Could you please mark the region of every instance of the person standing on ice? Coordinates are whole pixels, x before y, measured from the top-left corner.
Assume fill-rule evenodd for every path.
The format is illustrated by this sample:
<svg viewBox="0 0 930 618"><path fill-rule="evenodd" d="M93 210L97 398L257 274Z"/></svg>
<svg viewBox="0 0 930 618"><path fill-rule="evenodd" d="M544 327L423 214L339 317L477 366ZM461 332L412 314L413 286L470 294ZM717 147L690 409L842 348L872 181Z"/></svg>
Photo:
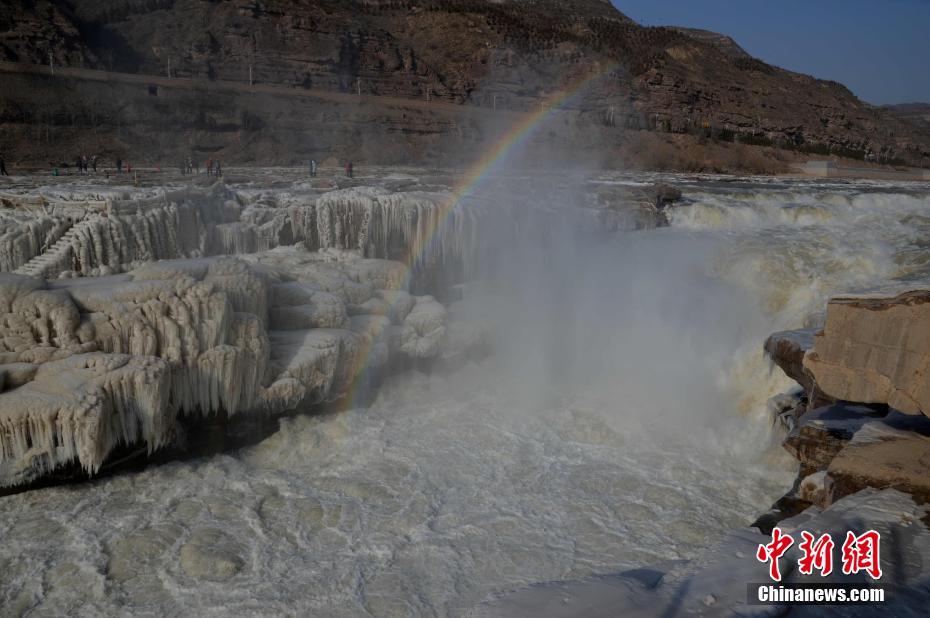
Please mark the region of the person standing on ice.
<svg viewBox="0 0 930 618"><path fill-rule="evenodd" d="M219 177L220 176L222 175L221 166L220 162L217 160L215 163L215 175Z"/></svg>
<svg viewBox="0 0 930 618"><path fill-rule="evenodd" d="M91 158L91 165L94 173L97 173L97 155L93 155Z"/></svg>
<svg viewBox="0 0 930 618"><path fill-rule="evenodd" d="M214 164L212 158L208 158L206 162L206 169L207 175L212 175L213 173L213 168Z"/></svg>
<svg viewBox="0 0 930 618"><path fill-rule="evenodd" d="M317 173L317 163L315 159L312 159L310 164L311 170L311 175L312 177L316 177Z"/></svg>
<svg viewBox="0 0 930 618"><path fill-rule="evenodd" d="M6 168L4 159L1 155L0 158L0 175L10 176Z"/></svg>
<svg viewBox="0 0 930 618"><path fill-rule="evenodd" d="M346 162L345 169L345 174L347 178L354 178L354 169L353 162L350 160Z"/></svg>
<svg viewBox="0 0 930 618"><path fill-rule="evenodd" d="M116 163L117 173L122 173L122 163L123 163L121 158L116 158Z"/></svg>

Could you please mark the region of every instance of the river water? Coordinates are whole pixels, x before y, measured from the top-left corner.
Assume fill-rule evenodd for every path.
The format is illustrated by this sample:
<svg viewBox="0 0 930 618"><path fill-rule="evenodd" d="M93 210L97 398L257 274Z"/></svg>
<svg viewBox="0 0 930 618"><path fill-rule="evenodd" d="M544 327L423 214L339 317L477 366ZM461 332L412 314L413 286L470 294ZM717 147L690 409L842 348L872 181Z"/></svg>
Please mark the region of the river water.
<svg viewBox="0 0 930 618"><path fill-rule="evenodd" d="M688 202L674 211L668 228L627 233L588 243L569 234L534 237L495 256L500 262L486 280L469 288L461 312L492 325L496 349L490 357L451 371L398 374L385 382L370 405L323 415L285 418L279 432L257 445L224 455L175 463L79 485L44 489L0 499L0 605L5 616L30 608L35 616L60 614L398 616L459 616L490 594L532 583L692 558L734 527L747 525L789 488L797 468L779 446L765 402L792 385L761 356L762 341L772 331L816 323L827 297L838 292L912 285L926 279L930 255L930 188L876 183L832 183L757 179L737 182L657 176L681 185ZM619 177L601 179L605 183L635 182Z"/></svg>

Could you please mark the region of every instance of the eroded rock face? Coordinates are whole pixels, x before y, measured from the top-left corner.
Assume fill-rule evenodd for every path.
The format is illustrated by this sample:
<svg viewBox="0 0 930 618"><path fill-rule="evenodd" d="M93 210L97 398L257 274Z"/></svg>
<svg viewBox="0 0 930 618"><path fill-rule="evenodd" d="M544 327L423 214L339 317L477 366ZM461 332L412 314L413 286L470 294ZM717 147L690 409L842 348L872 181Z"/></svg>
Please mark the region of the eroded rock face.
<svg viewBox="0 0 930 618"><path fill-rule="evenodd" d="M908 419L899 415L884 421L876 421L865 423L845 446L830 462L827 471L827 491L831 502L856 492L865 487L898 489L912 495L918 503L930 503L930 423L922 417Z"/></svg>
<svg viewBox="0 0 930 618"><path fill-rule="evenodd" d="M766 354L786 375L800 384L806 392L810 392L814 387L813 377L803 368L803 360L806 353L813 348L815 329L800 329L796 330L778 332L769 336L764 343L764 350Z"/></svg>
<svg viewBox="0 0 930 618"><path fill-rule="evenodd" d="M814 348L804 359L803 366L814 378L817 384L826 394L837 399L866 403L885 403L901 412L930 414L930 380L927 375L930 364L930 291L912 291L890 298L839 298L829 301L825 329L815 337Z"/></svg>
<svg viewBox="0 0 930 618"><path fill-rule="evenodd" d="M801 464L800 476L804 477L815 472L824 470L866 422L882 416L887 412L864 406L848 404L836 404L810 411L803 415L799 424L788 435L783 444L786 449L796 457Z"/></svg>
<svg viewBox="0 0 930 618"><path fill-rule="evenodd" d="M268 415L341 397L360 374L384 368L393 358L426 359L458 355L471 339L459 333L448 337L446 309L431 297L416 297L405 291L406 267L396 262L358 258L358 254L281 249L240 259L227 257L153 262L124 275L49 282L19 275L0 275L0 370L4 390L0 394L0 486L27 482L73 461L92 474L118 445L145 444L149 452L174 442L178 415Z"/></svg>

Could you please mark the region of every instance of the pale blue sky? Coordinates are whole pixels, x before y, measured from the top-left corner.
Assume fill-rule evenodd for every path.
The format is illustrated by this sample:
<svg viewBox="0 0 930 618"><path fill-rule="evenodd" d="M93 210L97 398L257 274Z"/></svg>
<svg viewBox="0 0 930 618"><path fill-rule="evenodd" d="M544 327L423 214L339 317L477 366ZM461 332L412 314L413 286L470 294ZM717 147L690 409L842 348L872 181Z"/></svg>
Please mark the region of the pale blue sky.
<svg viewBox="0 0 930 618"><path fill-rule="evenodd" d="M639 22L648 25L676 25L702 28L728 34L751 54L767 62L789 69L841 82L866 101L876 104L922 101L930 103L930 0L612 0L619 10Z"/></svg>

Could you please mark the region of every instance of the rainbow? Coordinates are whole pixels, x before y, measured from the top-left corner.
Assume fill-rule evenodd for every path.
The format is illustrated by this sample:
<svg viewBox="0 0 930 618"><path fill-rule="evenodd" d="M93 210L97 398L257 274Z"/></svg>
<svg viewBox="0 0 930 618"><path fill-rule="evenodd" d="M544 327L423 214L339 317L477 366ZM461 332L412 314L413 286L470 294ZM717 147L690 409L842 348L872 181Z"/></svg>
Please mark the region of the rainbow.
<svg viewBox="0 0 930 618"><path fill-rule="evenodd" d="M403 262L405 266L404 276L398 282L395 289L409 289L422 258L431 252L441 229L459 203L474 192L508 157L516 149L527 142L539 128L545 124L555 113L580 96L592 85L617 70L621 65L610 63L603 67L581 76L547 98L535 112L528 113L501 136L487 152L468 168L460 181L451 192L451 197L440 206L438 216L432 218L430 224L423 232L417 242L412 242ZM365 377L369 371L374 338L370 336L357 355L351 374L351 382L342 403L341 409L349 409L354 405Z"/></svg>

